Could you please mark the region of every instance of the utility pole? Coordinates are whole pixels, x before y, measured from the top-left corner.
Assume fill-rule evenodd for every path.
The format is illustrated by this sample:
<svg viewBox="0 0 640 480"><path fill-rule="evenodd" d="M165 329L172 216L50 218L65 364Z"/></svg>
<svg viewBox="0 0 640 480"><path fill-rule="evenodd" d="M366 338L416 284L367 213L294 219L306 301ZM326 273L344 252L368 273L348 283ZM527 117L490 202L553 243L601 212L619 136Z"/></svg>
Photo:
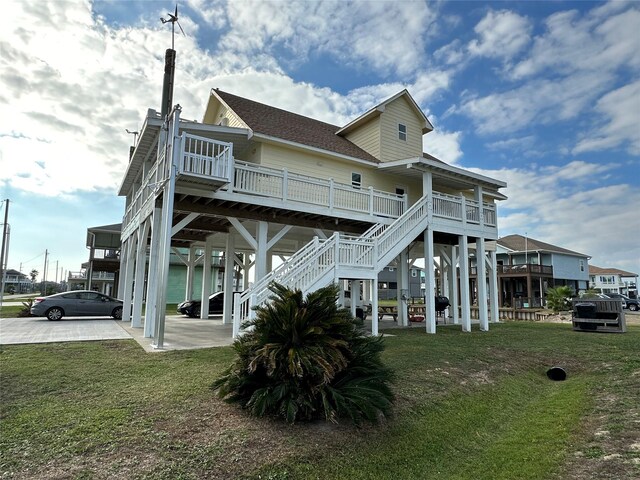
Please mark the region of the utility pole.
<svg viewBox="0 0 640 480"><path fill-rule="evenodd" d="M6 264L5 252L8 224L8 215L10 199L5 199L5 211L3 229L0 251L0 306L1 306L4 293L5 272Z"/></svg>
<svg viewBox="0 0 640 480"><path fill-rule="evenodd" d="M43 273L42 292L41 292L43 296L46 296L46 283L47 267L48 255L48 251L46 248L45 253L45 255Z"/></svg>

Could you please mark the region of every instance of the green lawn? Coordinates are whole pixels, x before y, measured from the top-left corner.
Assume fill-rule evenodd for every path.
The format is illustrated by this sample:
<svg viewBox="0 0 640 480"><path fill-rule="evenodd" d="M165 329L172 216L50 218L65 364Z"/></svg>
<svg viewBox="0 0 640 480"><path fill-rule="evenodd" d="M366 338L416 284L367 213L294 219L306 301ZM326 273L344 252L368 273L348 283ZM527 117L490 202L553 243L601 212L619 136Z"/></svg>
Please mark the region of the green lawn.
<svg viewBox="0 0 640 480"><path fill-rule="evenodd" d="M268 419L248 419L243 412L214 398L208 386L233 357L229 348L147 354L133 340L2 347L0 355L0 478L143 478L166 479L215 478L288 479L552 479L613 478L625 480L640 478L640 327L630 327L627 334L574 333L567 324L520 323L492 324L490 332L463 334L455 327L440 327L437 335L427 335L419 328L388 331L384 359L396 372L396 403L394 417L376 426L331 425L323 422L290 426ZM569 374L566 382L550 382L544 373L552 365L562 365Z"/></svg>

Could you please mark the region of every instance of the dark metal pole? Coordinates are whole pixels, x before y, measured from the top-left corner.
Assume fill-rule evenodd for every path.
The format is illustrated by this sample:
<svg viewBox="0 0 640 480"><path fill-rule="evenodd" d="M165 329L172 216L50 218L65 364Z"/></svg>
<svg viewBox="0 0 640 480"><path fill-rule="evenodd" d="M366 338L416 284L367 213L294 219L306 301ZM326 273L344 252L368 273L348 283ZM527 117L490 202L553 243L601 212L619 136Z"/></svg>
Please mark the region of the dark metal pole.
<svg viewBox="0 0 640 480"><path fill-rule="evenodd" d="M5 199L5 211L3 229L0 251L0 300L4 294L4 290L5 264L5 243L7 235L8 221L8 215L10 199Z"/></svg>

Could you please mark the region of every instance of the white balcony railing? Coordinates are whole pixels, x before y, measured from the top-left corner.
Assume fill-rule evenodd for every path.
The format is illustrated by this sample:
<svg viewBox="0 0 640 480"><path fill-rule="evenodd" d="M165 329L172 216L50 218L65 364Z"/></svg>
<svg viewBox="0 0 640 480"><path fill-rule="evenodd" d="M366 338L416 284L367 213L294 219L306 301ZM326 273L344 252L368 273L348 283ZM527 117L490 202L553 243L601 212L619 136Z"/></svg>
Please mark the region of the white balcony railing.
<svg viewBox="0 0 640 480"><path fill-rule="evenodd" d="M406 208L406 196L382 191L371 188L365 189L357 189L349 185L336 182L331 179L324 179L297 174L289 172L285 169L277 169L240 161L235 161L234 167L235 173L233 185L229 187L232 192L269 197L285 201L290 201L325 207L334 210L362 213L378 216L396 218L400 216Z"/></svg>

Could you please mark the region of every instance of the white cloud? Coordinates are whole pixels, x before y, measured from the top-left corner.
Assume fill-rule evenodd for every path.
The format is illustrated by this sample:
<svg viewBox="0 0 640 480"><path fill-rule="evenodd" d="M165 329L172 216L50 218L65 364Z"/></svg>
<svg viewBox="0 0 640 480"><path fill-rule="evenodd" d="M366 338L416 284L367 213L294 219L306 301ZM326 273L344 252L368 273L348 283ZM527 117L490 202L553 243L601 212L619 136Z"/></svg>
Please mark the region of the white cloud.
<svg viewBox="0 0 640 480"><path fill-rule="evenodd" d="M457 164L457 161L464 155L460 145L462 138L462 132L448 132L439 128L434 125L434 130L423 136L423 151L432 155L441 160L453 165Z"/></svg>
<svg viewBox="0 0 640 480"><path fill-rule="evenodd" d="M474 29L480 38L472 40L468 45L468 50L471 55L498 58L508 60L518 53L530 43L530 33L532 28L528 19L508 10L502 10L500 11L489 11L483 19L478 23Z"/></svg>
<svg viewBox="0 0 640 480"><path fill-rule="evenodd" d="M577 11L560 12L550 16L546 22L546 33L536 37L530 54L526 59L515 65L511 74L516 79L528 78L535 74L552 72L556 75L572 75L576 72L613 72L620 68L629 68L636 69L640 67L640 36L637 31L640 20L640 10L634 5L626 10L608 18L597 15L585 15L582 19Z"/></svg>
<svg viewBox="0 0 640 480"><path fill-rule="evenodd" d="M577 153L615 148L622 145L627 145L629 154L640 155L640 80L604 95L597 103L595 110L600 113L608 123L600 121L594 121L598 126L584 136L574 148L573 153Z"/></svg>
<svg viewBox="0 0 640 480"><path fill-rule="evenodd" d="M345 2L337 3L333 1L315 2L294 1L286 2L262 1L229 2L227 15L231 29L220 42L222 48L242 52L268 51L273 54L287 52L291 62L302 62L310 55L318 53L328 53L342 62L356 66L362 62L382 75L389 70L402 74L411 74L424 65L425 41L436 16L425 2L410 1L398 2Z"/></svg>
<svg viewBox="0 0 640 480"><path fill-rule="evenodd" d="M610 85L612 77L599 73L578 74L560 80L538 79L530 81L522 86L503 93L494 93L484 97L470 98L463 103L459 110L472 118L476 124L479 133L513 132L537 124L547 124L574 118L587 107Z"/></svg>

